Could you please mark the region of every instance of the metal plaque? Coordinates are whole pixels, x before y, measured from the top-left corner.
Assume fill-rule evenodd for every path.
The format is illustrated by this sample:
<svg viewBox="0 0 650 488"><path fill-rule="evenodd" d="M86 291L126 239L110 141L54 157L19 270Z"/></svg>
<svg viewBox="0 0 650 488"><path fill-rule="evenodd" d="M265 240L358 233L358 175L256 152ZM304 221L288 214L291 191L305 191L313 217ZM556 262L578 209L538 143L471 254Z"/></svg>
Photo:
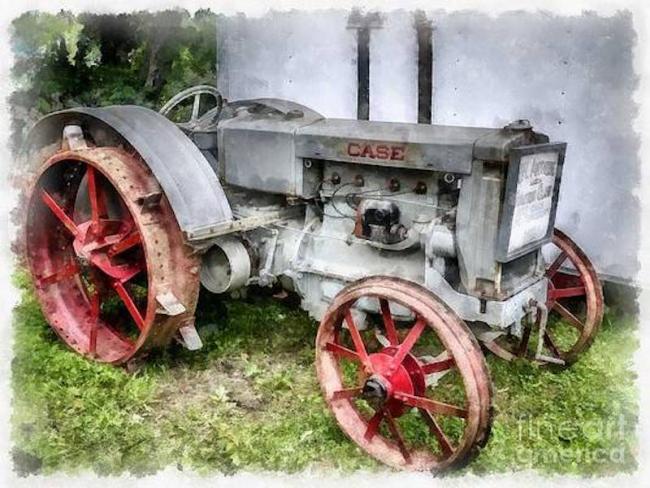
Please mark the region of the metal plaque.
<svg viewBox="0 0 650 488"><path fill-rule="evenodd" d="M533 250L550 241L554 226L561 175L567 143L548 143L544 144L517 147L511 150L506 183L506 196L502 210L497 245L497 261L508 262Z"/></svg>

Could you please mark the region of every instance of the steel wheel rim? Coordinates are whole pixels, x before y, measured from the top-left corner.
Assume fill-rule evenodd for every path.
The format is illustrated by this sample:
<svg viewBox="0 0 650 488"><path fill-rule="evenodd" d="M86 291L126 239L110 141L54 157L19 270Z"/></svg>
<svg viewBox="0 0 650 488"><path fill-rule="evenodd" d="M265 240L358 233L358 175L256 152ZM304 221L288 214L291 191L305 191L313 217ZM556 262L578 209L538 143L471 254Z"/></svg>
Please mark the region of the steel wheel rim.
<svg viewBox="0 0 650 488"><path fill-rule="evenodd" d="M424 288L409 282L393 278L375 277L352 284L339 293L321 321L316 344L316 363L319 380L327 403L343 431L366 452L380 461L398 469L438 471L463 465L474 457L488 439L491 421L491 381L481 350L466 325ZM461 377L467 403L461 407L437 402L429 389L418 392L417 377L411 376L413 391L407 392L388 381L394 390L389 398L372 412L363 414L358 407L359 385L355 388L345 388L339 361L341 354L331 345L339 340L335 337L337 325L345 320L351 330L345 311L360 298L386 299L392 304L404 306L419 314L415 324L424 321L423 329L435 333L451 356L451 366L436 362L425 365L430 373L456 367ZM436 453L426 447L413 447L410 439L405 439L399 425L401 414L396 415L390 404L396 400L408 409L416 406L426 430L438 447ZM443 438L448 435L441 426L440 411L453 406L465 412L464 427L460 438L446 440L451 446L444 446ZM416 362L422 367L422 363L409 354L405 354L400 365ZM377 369L373 363L370 374L366 371L365 382L376 376ZM399 345L391 344L388 348L394 347L398 349L409 341L407 333ZM381 423L385 423L391 438L380 432ZM434 409L432 423L422 411ZM374 353L369 355L370 362L374 363ZM384 380L388 379L383 375L379 375ZM398 376L399 367L394 376ZM414 326L410 331L420 327Z"/></svg>
<svg viewBox="0 0 650 488"><path fill-rule="evenodd" d="M193 101L192 111L189 120L174 123L184 129L191 130L196 123L205 115L215 109L218 113L222 110L224 101L222 96L216 87L209 85L199 85L191 87L178 93L165 103L159 111L160 114L168 118L173 110L180 105L186 100L191 98ZM216 103L214 108L200 114L200 103L202 95L214 98Z"/></svg>
<svg viewBox="0 0 650 488"><path fill-rule="evenodd" d="M602 321L604 310L604 303L602 287L594 267L588 258L575 242L559 229L555 229L551 244L560 252L547 264L545 276L549 281L546 305L549 312L549 319L543 339L543 351L555 359L560 360L559 364L549 363L555 366L568 366L574 363L592 344ZM498 356L508 360L527 357L532 358L531 344L537 333L530 324L525 327L521 338L505 336L485 343L486 347ZM568 273L562 270L568 261L572 264L577 274ZM584 314L578 314L569 307L581 306L583 301L585 309ZM557 336L563 333L570 338L559 341ZM579 331L570 335L565 331Z"/></svg>
<svg viewBox="0 0 650 488"><path fill-rule="evenodd" d="M550 343L546 344L547 349L555 356L563 360L568 364L575 362L580 354L590 347L601 324L604 311L604 301L601 283L592 264L585 254L572 239L560 230L555 229L552 242L560 251L559 256L553 260L547 268L546 276L549 280L549 285L546 304L550 313L550 317L561 318L563 323L573 323L573 326L579 329L579 336L575 343L569 349L564 349L554 343L552 325L547 332ZM567 300L578 299L581 303L583 296L586 309L583 318L571 312L567 305ZM568 260L578 272L578 276L562 272L561 268Z"/></svg>
<svg viewBox="0 0 650 488"><path fill-rule="evenodd" d="M154 346L166 344L178 328L193 316L198 290L198 267L194 275L185 272L198 263L182 246L182 236L156 181L138 157L113 148L94 148L82 150L58 152L46 161L36 178L29 201L25 230L27 262L45 318L64 342L78 353L101 362L122 363ZM162 314L158 300L161 294L171 290L162 273L170 271L169 267L179 267L179 283L188 285L185 290L172 289L183 304L183 311L173 316ZM77 206L82 184L88 196L90 220L79 219ZM123 313L109 319L107 293ZM148 210L142 197L157 193L162 198ZM139 280L146 290L144 297L134 297L134 280ZM119 219L114 219L116 207L121 214Z"/></svg>

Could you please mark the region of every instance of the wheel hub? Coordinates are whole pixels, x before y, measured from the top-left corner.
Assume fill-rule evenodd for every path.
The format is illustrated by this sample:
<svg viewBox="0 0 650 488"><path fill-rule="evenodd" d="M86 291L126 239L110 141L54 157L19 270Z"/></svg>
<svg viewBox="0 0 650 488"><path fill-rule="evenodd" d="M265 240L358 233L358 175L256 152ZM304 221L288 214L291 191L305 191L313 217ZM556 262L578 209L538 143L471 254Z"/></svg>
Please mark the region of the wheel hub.
<svg viewBox="0 0 650 488"><path fill-rule="evenodd" d="M80 264L87 266L95 266L110 277L120 281L127 281L143 270L141 262L129 262L125 263L111 257L110 252L111 246L123 241L129 232L123 222L112 220L101 220L95 227L91 221L78 225L78 232L73 242L73 247L75 254L79 260Z"/></svg>
<svg viewBox="0 0 650 488"><path fill-rule="evenodd" d="M397 347L391 346L383 349L379 352L370 354L369 358L372 365L373 374L364 382L362 395L367 402L377 410L385 407L389 409L394 418L404 414L406 410L401 402L395 401L393 398L396 393L414 394L418 395L423 393L425 388L425 375L416 359L411 354L407 355L402 363L395 368L392 360L397 351Z"/></svg>
<svg viewBox="0 0 650 488"><path fill-rule="evenodd" d="M362 397L369 401L378 400L383 403L388 397L388 389L384 382L384 380L376 376L372 376L372 377L365 381L362 392Z"/></svg>

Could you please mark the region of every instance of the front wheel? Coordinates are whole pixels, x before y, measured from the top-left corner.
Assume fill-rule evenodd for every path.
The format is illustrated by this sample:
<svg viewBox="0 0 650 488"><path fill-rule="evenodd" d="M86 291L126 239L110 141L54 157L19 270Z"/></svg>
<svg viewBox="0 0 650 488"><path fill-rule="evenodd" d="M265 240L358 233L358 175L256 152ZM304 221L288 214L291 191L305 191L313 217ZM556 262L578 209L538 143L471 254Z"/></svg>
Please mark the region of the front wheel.
<svg viewBox="0 0 650 488"><path fill-rule="evenodd" d="M316 362L318 377L327 403L343 431L366 452L379 461L399 469L436 471L461 466L470 461L487 441L490 432L492 392L490 376L480 347L464 322L425 288L407 281L391 277L373 277L350 284L337 295L321 321L316 342ZM362 322L361 308L377 312Z"/></svg>
<svg viewBox="0 0 650 488"><path fill-rule="evenodd" d="M556 338L549 329L544 342L551 353L569 364L574 363L582 353L590 347L600 327L604 312L604 302L602 286L593 265L581 248L562 231L555 229L552 242L554 257L547 268L546 274L549 281L546 304L550 313L550 319L556 332ZM566 264L571 267L565 269Z"/></svg>
<svg viewBox="0 0 650 488"><path fill-rule="evenodd" d="M562 231L555 229L552 240L544 250L547 257L546 274L548 285L546 306L549 312L548 322L542 338L542 347L544 354L554 360L548 364L568 366L576 362L592 343L602 322L604 310L604 302L602 286L593 265L582 249ZM520 338L506 335L497 338L485 343L486 347L501 358L510 360L516 357L534 359L537 347L535 330L528 324Z"/></svg>

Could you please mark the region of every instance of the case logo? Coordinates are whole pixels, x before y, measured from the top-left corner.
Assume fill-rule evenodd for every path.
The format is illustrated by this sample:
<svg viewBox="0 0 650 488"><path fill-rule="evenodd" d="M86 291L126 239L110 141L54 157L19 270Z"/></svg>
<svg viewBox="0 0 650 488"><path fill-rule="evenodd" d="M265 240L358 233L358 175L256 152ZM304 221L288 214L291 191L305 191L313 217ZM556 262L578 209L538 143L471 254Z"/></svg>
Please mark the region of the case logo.
<svg viewBox="0 0 650 488"><path fill-rule="evenodd" d="M351 157L385 160L404 161L406 152L406 147L401 145L391 145L380 143L371 143L349 142L347 145L347 155Z"/></svg>

